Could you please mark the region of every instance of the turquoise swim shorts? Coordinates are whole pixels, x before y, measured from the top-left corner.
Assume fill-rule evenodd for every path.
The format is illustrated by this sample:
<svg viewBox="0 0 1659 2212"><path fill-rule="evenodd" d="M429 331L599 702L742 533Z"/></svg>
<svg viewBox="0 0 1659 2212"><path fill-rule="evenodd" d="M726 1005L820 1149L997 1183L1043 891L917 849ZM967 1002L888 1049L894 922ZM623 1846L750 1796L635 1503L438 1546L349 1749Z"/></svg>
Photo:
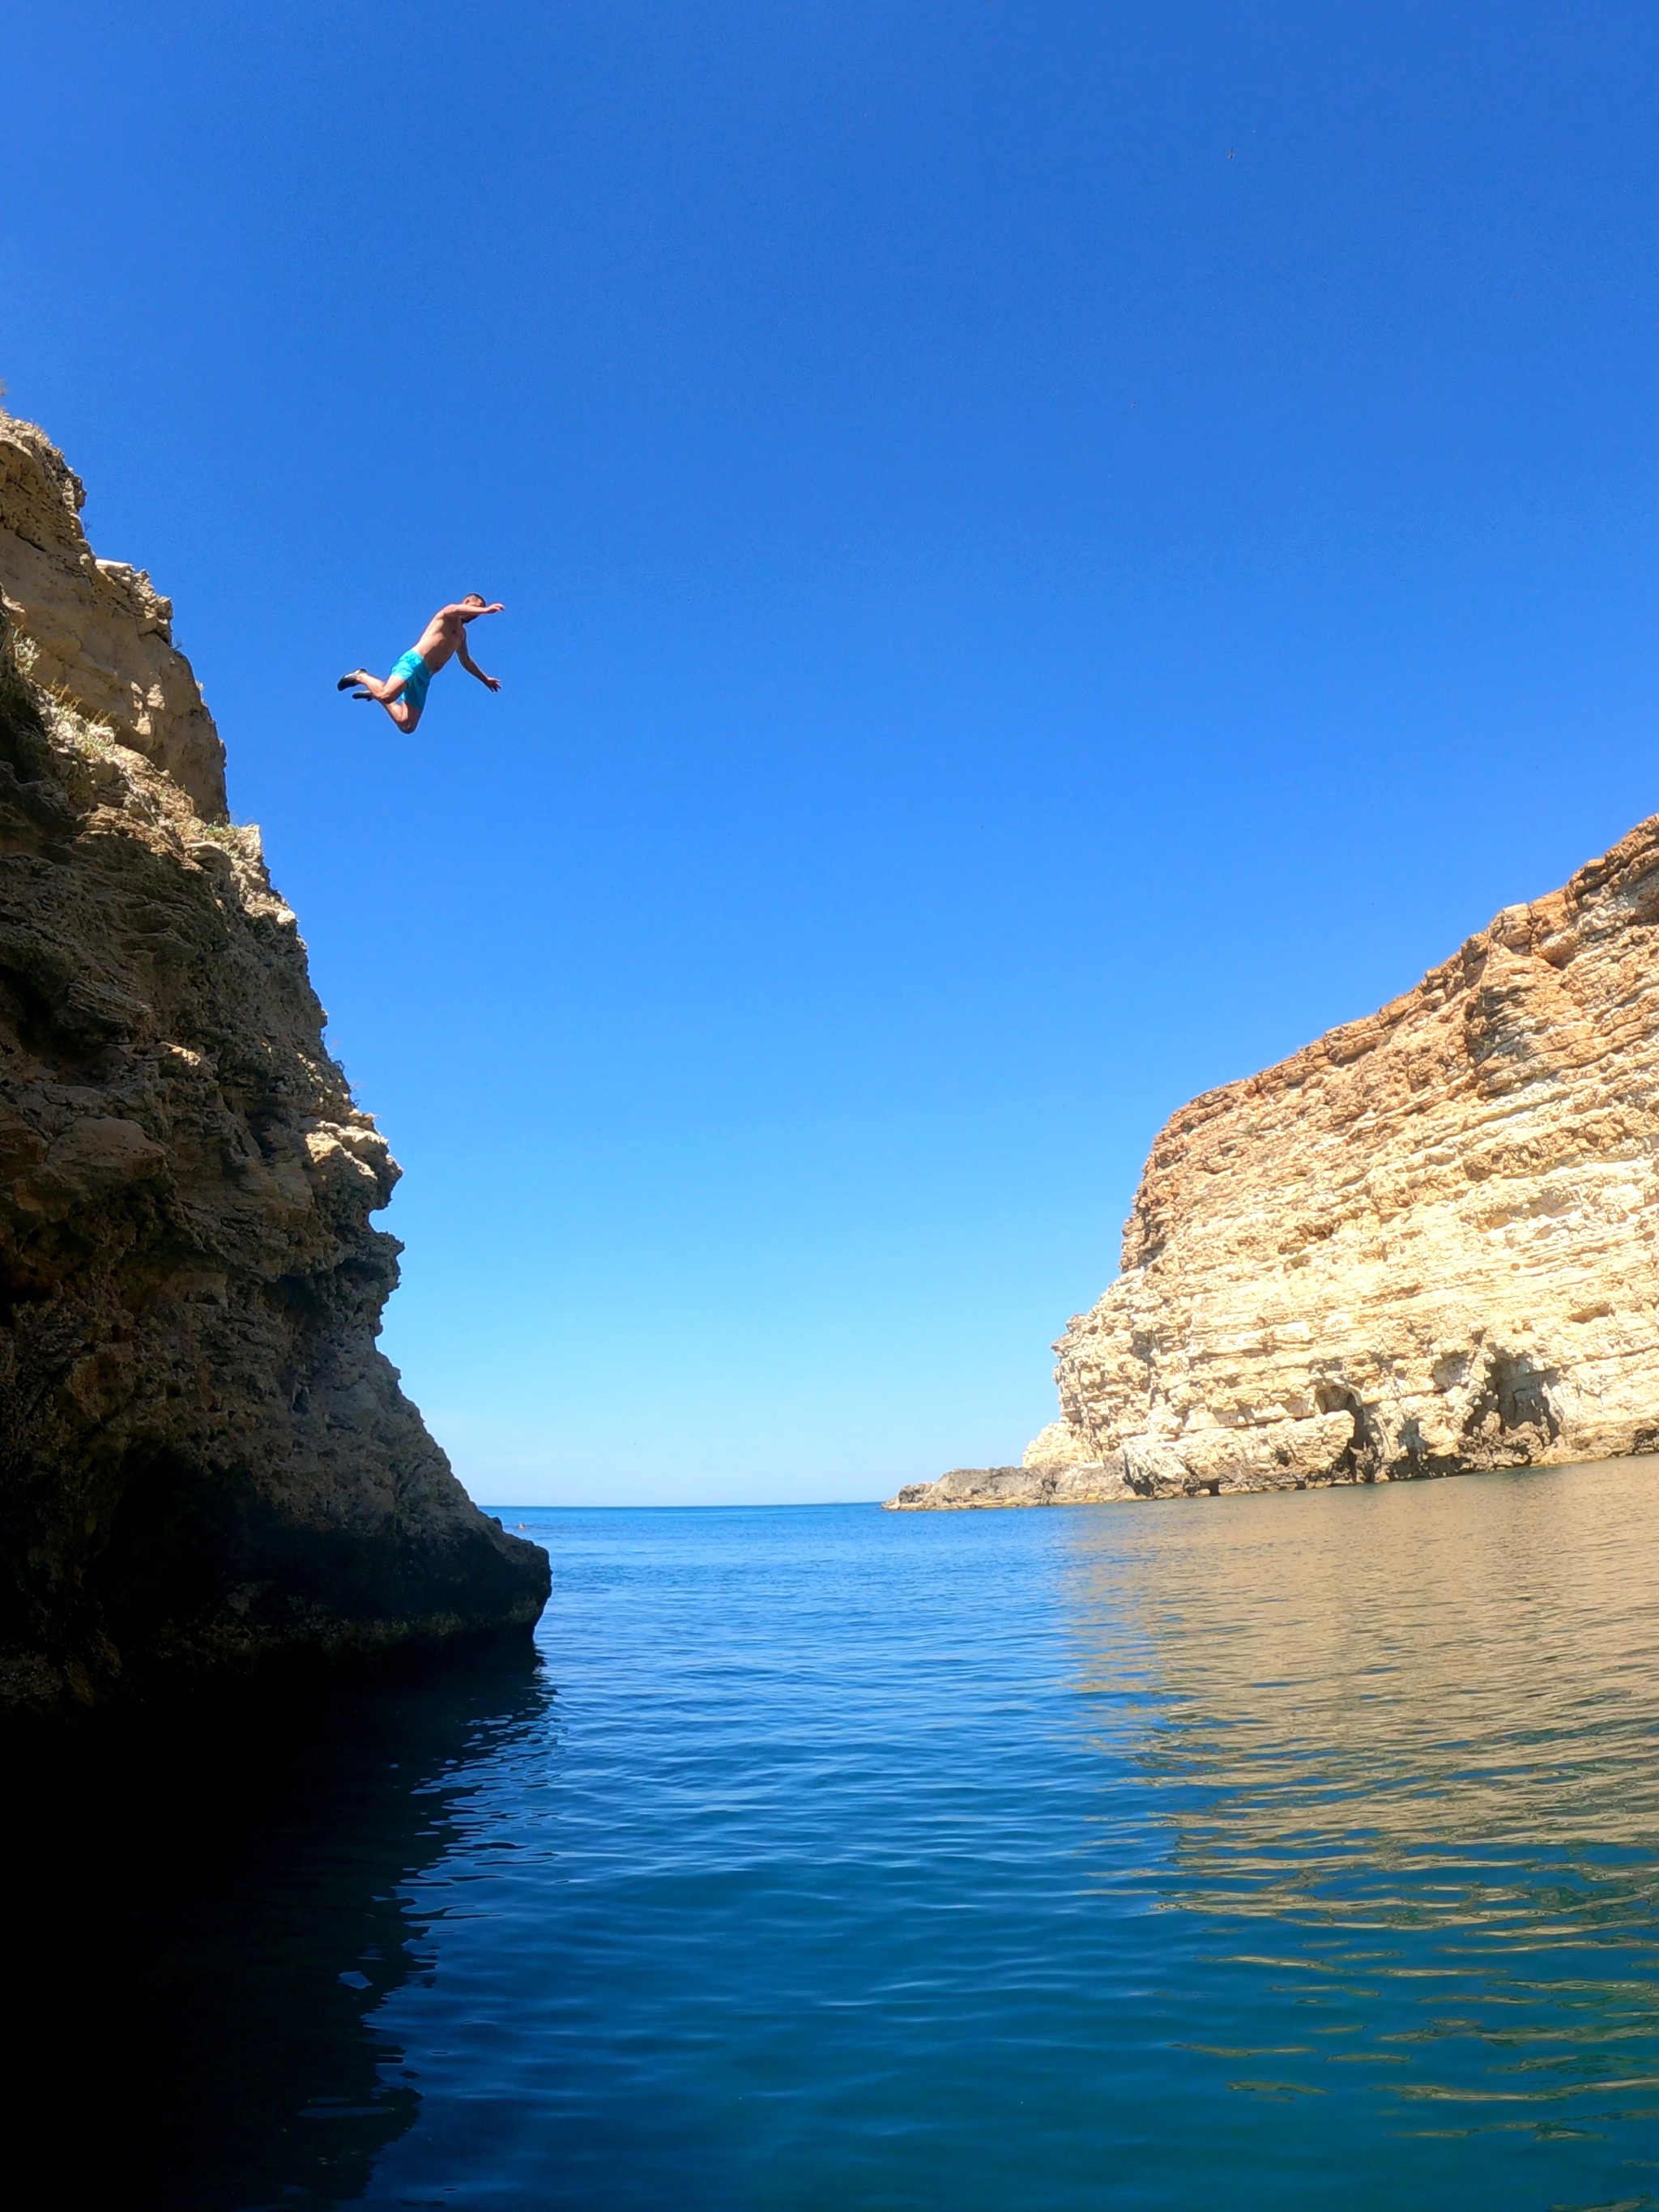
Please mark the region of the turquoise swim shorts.
<svg viewBox="0 0 1659 2212"><path fill-rule="evenodd" d="M423 709L433 672L419 653L411 649L403 654L390 672L390 681L403 680L404 688L401 695L417 713Z"/></svg>

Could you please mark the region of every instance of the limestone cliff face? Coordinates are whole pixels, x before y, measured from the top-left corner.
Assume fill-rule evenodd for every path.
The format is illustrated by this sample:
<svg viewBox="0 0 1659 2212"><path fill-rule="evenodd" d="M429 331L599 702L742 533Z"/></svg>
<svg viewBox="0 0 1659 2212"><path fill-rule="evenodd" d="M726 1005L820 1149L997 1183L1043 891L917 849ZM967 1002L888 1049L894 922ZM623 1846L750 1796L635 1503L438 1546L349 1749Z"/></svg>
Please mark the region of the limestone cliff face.
<svg viewBox="0 0 1659 2212"><path fill-rule="evenodd" d="M1172 1118L1154 1145L1124 1237L1121 1276L1056 1346L1061 1417L1031 1444L1021 1469L960 1470L890 1501L901 1507L1054 1503L1304 1486L1617 1456L1652 1449L1659 1437L1659 821L1655 817L1547 898L1507 909L1408 994L1258 1075L1197 1098Z"/></svg>
<svg viewBox="0 0 1659 2212"><path fill-rule="evenodd" d="M225 753L187 661L171 644L172 604L155 592L146 573L92 556L78 518L85 495L80 481L38 428L0 414L0 592L16 639L17 656L35 687L99 730L107 742L139 754L167 776L205 822L226 819Z"/></svg>
<svg viewBox="0 0 1659 2212"><path fill-rule="evenodd" d="M0 415L0 1706L53 1708L195 1665L248 1662L280 1652L365 1650L533 1625L549 1591L548 1559L473 1508L374 1342L400 1247L368 1219L388 1200L398 1170L329 1054L295 917L269 884L256 832L226 819L222 746L148 577L92 556L79 525L81 486L38 429Z"/></svg>

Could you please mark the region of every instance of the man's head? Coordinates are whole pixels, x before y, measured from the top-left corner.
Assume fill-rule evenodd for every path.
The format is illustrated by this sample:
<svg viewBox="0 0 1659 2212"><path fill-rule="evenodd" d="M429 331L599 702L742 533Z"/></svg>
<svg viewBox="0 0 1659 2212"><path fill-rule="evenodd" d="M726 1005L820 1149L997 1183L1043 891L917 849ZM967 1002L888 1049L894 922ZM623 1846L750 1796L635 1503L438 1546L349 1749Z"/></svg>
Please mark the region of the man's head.
<svg viewBox="0 0 1659 2212"><path fill-rule="evenodd" d="M487 604L483 594L474 592L465 594L461 604L482 608Z"/></svg>

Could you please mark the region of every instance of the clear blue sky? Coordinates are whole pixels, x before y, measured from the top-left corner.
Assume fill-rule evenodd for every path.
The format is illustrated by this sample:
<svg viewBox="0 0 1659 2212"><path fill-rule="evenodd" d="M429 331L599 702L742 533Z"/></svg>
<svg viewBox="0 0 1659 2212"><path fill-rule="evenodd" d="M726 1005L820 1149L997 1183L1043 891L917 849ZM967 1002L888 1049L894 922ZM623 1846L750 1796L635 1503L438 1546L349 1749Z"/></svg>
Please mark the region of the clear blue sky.
<svg viewBox="0 0 1659 2212"><path fill-rule="evenodd" d="M476 1495L528 1502L868 1498L954 1463L1010 1459L1051 1412L1049 1340L1109 1281L1141 1158L1170 1109L1404 989L1503 904L1546 890L1659 804L1659 15L1645 4L1066 4L1064 0L287 6L55 4L8 26L0 374L87 477L94 545L152 568L229 744L233 811L263 825L275 877L299 911L337 1048L407 1170L388 1220L409 1246L385 1344ZM434 603L474 586L509 603L480 644L501 697L446 672L413 743L331 688L355 660L390 665Z"/></svg>

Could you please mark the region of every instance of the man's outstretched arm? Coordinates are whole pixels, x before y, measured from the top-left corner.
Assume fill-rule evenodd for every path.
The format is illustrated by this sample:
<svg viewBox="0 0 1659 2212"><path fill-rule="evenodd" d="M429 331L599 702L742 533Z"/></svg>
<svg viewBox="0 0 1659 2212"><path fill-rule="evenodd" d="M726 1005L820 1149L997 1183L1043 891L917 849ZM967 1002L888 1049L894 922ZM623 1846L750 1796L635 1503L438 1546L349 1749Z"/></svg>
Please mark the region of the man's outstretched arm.
<svg viewBox="0 0 1659 2212"><path fill-rule="evenodd" d="M492 691L498 691L501 688L500 681L482 670L471 659L464 641L458 647L457 657L464 668Z"/></svg>

